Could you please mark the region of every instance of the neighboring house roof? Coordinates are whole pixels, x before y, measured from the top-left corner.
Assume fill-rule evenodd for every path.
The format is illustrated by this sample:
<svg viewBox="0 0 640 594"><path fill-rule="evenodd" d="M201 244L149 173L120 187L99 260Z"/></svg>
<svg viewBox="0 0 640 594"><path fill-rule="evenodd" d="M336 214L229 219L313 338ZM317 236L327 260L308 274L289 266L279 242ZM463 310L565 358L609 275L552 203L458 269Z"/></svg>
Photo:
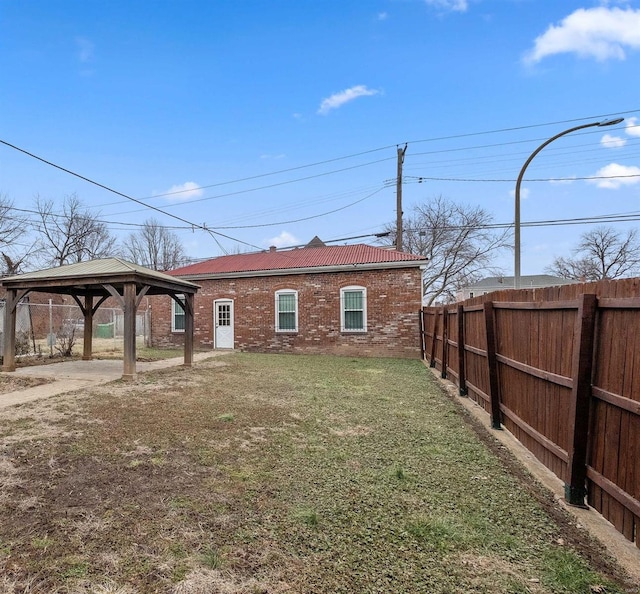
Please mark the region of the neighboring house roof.
<svg viewBox="0 0 640 594"><path fill-rule="evenodd" d="M525 275L521 276L520 284L521 288L534 287L543 287L559 285L574 284L578 281L544 274L538 275ZM509 289L514 287L514 276L496 276L494 277L488 277L476 282L463 287L463 290L483 290L499 288Z"/></svg>
<svg viewBox="0 0 640 594"><path fill-rule="evenodd" d="M361 244L338 246L310 247L278 251L273 248L264 252L224 256L172 270L169 274L186 278L201 278L243 276L260 276L316 272L328 272L358 269L373 269L417 267L427 262L427 258L393 250Z"/></svg>
<svg viewBox="0 0 640 594"><path fill-rule="evenodd" d="M326 247L326 244L316 235L305 247L309 248Z"/></svg>

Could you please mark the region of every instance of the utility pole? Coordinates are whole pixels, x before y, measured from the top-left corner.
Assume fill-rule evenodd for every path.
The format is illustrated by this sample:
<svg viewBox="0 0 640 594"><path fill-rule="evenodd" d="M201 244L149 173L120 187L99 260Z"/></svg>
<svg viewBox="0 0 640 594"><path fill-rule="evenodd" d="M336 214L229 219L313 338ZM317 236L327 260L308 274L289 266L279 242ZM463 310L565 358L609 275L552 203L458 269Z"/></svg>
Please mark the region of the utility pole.
<svg viewBox="0 0 640 594"><path fill-rule="evenodd" d="M402 199L402 175L404 158L407 148L407 144L405 144L404 148L397 147L397 176L396 193L397 203L396 208L397 212L396 233L396 250L402 251L403 243L403 222Z"/></svg>

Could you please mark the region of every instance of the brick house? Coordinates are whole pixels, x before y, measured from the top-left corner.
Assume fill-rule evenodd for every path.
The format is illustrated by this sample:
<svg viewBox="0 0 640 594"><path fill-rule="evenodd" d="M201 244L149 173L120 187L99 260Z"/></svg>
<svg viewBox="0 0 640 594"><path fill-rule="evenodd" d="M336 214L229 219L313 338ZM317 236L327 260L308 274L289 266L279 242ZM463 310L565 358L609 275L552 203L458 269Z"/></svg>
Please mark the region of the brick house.
<svg viewBox="0 0 640 594"><path fill-rule="evenodd" d="M242 351L290 353L320 353L357 356L420 357L420 343L418 317L421 304L421 279L425 258L393 250L365 245L328 246L316 238L305 248L278 250L274 247L259 253L223 256L174 270L170 274L198 284L201 288L195 297L195 349L234 348ZM174 346L182 343L183 313L178 305L167 297L155 297L152 301L152 343L157 346Z"/></svg>

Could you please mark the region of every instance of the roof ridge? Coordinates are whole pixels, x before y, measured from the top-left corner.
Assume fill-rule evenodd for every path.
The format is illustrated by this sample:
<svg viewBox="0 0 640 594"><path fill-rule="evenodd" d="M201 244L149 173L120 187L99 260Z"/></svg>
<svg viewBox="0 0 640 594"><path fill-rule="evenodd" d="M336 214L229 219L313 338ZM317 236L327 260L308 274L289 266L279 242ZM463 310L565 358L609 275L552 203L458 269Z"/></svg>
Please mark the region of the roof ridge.
<svg viewBox="0 0 640 594"><path fill-rule="evenodd" d="M306 247L288 250L255 252L220 256L172 270L170 275L198 275L232 273L256 273L281 270L319 269L324 270L337 267L365 265L372 266L378 265L386 267L401 263L406 266L413 262L418 263L427 261L426 257L366 244L360 243L340 246Z"/></svg>

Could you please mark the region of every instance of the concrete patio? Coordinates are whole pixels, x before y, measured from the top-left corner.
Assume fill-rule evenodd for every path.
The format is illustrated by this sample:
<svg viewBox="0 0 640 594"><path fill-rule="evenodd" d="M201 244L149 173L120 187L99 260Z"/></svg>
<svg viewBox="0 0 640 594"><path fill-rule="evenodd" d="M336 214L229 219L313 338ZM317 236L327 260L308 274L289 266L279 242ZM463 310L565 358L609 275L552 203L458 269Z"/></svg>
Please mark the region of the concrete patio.
<svg viewBox="0 0 640 594"><path fill-rule="evenodd" d="M46 379L47 383L37 386L7 393L0 395L0 408L8 407L59 394L106 383L117 380L122 379L122 360L96 359L88 361L78 360L42 365L22 367L12 372L1 372L0 375L10 377L29 377ZM175 358L165 359L148 362L137 362L136 368L138 374L165 368L181 366L185 359L181 356ZM194 353L194 365L201 361L228 353L220 351Z"/></svg>

